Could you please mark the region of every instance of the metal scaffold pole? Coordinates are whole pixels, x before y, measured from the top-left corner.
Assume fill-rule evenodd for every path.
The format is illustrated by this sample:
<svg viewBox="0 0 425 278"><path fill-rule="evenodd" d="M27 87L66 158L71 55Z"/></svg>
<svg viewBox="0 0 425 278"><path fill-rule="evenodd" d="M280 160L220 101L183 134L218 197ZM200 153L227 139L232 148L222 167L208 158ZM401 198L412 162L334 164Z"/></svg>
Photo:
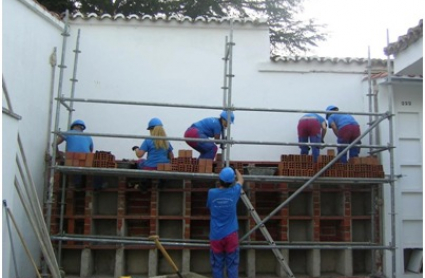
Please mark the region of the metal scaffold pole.
<svg viewBox="0 0 425 278"><path fill-rule="evenodd" d="M394 152L393 148L389 148L390 166L390 178L391 200L391 236L392 256L392 277L396 278L396 254L395 256L396 248L396 227L395 196L395 186L394 161ZM389 145L393 146L394 142L393 125L393 114L392 116L393 108L393 93L391 81L391 77L392 73L389 55L387 55L387 70L388 92L388 98L389 96L388 105L388 109L391 114L391 117L389 117ZM389 45L389 32L387 29L387 45Z"/></svg>
<svg viewBox="0 0 425 278"><path fill-rule="evenodd" d="M54 129L56 133L53 139L53 147L51 163L51 168L49 178L49 185L47 191L47 207L46 220L47 226L50 230L51 217L52 213L53 191L54 179L54 167L56 163L55 159L56 157L56 152L57 138L56 134L59 128L60 104L60 102L57 102L56 108L55 125ZM58 94L58 98L60 98L62 94L62 88L64 69L67 67L63 64L65 63L66 43L68 37L70 36L68 28L69 22L69 12L67 9L65 18L66 18L64 29L63 33L61 35L63 36L62 47L61 61L58 67L60 68L59 75Z"/></svg>
<svg viewBox="0 0 425 278"><path fill-rule="evenodd" d="M80 49L79 51L80 33L80 29L78 29L77 39L76 43L76 47L74 51L75 55L74 56L74 63L73 76L70 80L72 85L71 84L71 89L70 98L73 99L75 95L75 90L76 82L78 82L77 75L77 71L78 59L79 53L81 53ZM72 101L70 101L69 108L68 122L67 126L70 126L72 121L72 114L74 110L73 108L74 102Z"/></svg>

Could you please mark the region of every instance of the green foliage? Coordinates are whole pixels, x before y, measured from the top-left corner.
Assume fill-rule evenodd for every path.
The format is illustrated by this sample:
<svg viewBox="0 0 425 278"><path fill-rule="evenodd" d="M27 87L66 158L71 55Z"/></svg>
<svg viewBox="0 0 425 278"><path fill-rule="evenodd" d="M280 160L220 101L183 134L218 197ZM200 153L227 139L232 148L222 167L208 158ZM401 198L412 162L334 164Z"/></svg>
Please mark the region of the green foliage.
<svg viewBox="0 0 425 278"><path fill-rule="evenodd" d="M162 15L169 16L173 15L186 16L193 18L200 16L209 17L224 17L228 16L244 18L247 17L267 17L270 30L271 53L284 54L298 54L309 50L316 45L317 41L322 41L326 39L326 35L320 32L323 26L317 24L312 20L303 22L294 17L302 11L302 0L184 0L68 0L39 0L40 3L53 12L62 13L67 9L72 13L79 12L84 14L91 13L116 15L120 13L126 15L136 14L140 16L147 15Z"/></svg>

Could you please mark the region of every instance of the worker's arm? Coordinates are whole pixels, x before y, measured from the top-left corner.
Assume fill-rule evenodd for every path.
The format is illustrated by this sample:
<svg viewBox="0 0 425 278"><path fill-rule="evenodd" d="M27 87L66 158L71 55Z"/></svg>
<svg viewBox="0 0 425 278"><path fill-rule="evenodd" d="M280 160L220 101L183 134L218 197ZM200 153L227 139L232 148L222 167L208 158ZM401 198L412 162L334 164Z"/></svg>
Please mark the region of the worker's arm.
<svg viewBox="0 0 425 278"><path fill-rule="evenodd" d="M58 147L58 145L59 145L63 142L65 141L63 137L58 136L57 138L56 147Z"/></svg>
<svg viewBox="0 0 425 278"><path fill-rule="evenodd" d="M335 123L334 122L330 124L332 125L330 125L335 135L338 136L338 129Z"/></svg>
<svg viewBox="0 0 425 278"><path fill-rule="evenodd" d="M243 185L244 181L244 180L240 172L238 171L240 170L235 169L234 170L236 174L236 183L238 183L242 185Z"/></svg>
<svg viewBox="0 0 425 278"><path fill-rule="evenodd" d="M143 156L145 153L145 151L140 149L139 147L135 146L131 149L134 151L135 151L136 156L139 158L143 157Z"/></svg>
<svg viewBox="0 0 425 278"><path fill-rule="evenodd" d="M327 132L327 126L326 122L323 122L322 125L322 132L321 140L323 143L326 134Z"/></svg>
<svg viewBox="0 0 425 278"><path fill-rule="evenodd" d="M172 151L170 150L168 153L168 157L169 159L173 159L174 157L174 155Z"/></svg>

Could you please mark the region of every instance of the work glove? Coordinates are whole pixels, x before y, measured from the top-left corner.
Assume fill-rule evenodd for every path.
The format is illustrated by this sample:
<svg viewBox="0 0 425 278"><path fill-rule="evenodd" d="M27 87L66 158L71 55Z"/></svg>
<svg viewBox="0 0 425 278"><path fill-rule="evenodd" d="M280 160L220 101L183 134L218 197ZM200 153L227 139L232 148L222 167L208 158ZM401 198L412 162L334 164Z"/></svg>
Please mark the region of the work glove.
<svg viewBox="0 0 425 278"><path fill-rule="evenodd" d="M134 150L139 149L139 147L137 146L133 146L132 149L132 151L136 151Z"/></svg>

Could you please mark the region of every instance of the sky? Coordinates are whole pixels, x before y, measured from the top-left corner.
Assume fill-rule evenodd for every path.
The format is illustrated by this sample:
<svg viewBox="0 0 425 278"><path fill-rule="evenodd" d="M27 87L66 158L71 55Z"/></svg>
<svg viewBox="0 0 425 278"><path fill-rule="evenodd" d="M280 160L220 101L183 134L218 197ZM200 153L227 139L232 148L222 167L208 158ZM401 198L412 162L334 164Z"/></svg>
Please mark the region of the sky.
<svg viewBox="0 0 425 278"><path fill-rule="evenodd" d="M368 58L368 47L370 47L371 58L386 58L382 48L387 47L387 31L388 29L390 43L396 42L399 36L407 34L409 28L415 27L419 24L419 20L424 18L425 10L425 0L303 0L304 11L300 18L314 18L318 24L326 24L325 32L329 34L326 42L319 42L312 52L306 53L307 56L332 57L343 57L364 58Z"/></svg>

